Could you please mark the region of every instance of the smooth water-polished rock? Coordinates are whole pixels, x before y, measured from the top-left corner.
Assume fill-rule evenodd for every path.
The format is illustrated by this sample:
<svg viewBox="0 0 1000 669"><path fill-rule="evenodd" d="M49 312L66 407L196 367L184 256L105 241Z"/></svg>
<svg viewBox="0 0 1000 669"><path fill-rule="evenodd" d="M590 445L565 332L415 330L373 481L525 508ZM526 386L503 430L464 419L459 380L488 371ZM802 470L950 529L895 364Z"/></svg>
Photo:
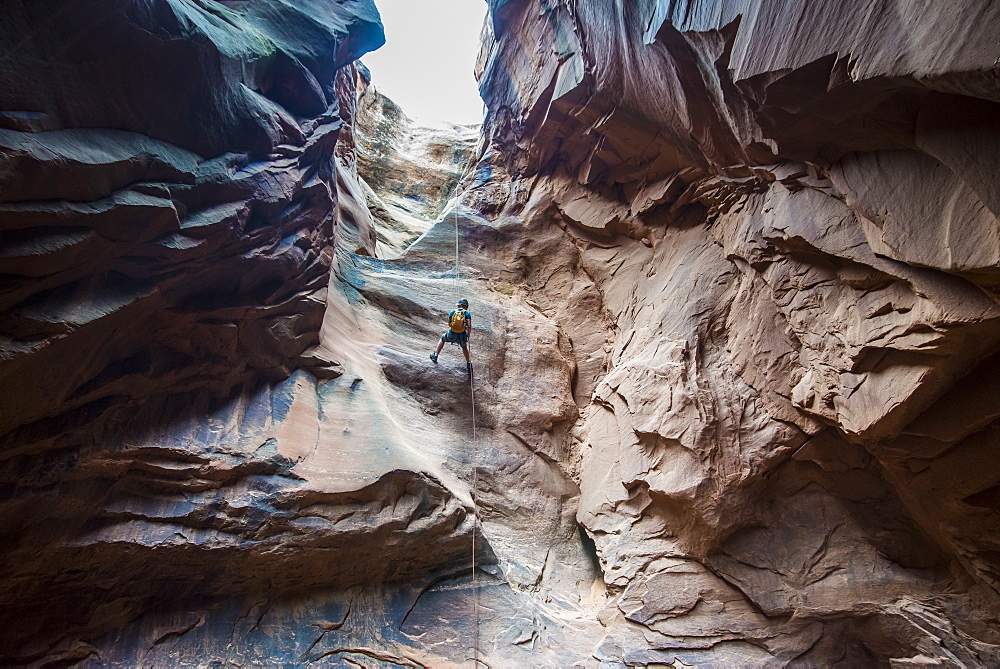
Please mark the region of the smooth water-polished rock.
<svg viewBox="0 0 1000 669"><path fill-rule="evenodd" d="M7 94L0 115L0 288L3 578L2 663L467 666L474 650L493 666L808 665L998 664L996 401L998 326L995 48L996 8L969 0L920 8L893 0L801 6L791 2L494 2L477 71L490 109L476 165L438 222L416 219L440 206L470 141L413 134L404 146L375 147L392 103L364 85L351 61L381 39L371 3L158 0L80 5L8 1L1 49L21 65L0 72ZM458 348L448 346L435 366L428 357L458 296L472 300L475 376L471 384ZM28 86L47 77L73 93L74 106L57 89Z"/></svg>
<svg viewBox="0 0 1000 669"><path fill-rule="evenodd" d="M464 506L432 480L413 470L379 469L336 492L309 485L295 469L294 448L297 413L288 411L302 395L329 393L341 374L336 361L316 356L334 249L339 243L374 250L374 229L337 221L335 143L353 107L353 60L383 41L374 4L181 1L25 3L3 2L0 134L0 423L4 496L0 504L5 550L3 661L44 663L111 656L98 637L146 615L191 606L199 598L282 592L320 582L337 583L348 572L375 581L441 568L452 560L430 551L416 558L399 524L443 525L465 562L471 520ZM391 534L401 550L393 557L386 540L361 537L378 528ZM344 537L353 536L373 551L366 559ZM357 559L373 567L367 575L347 566ZM345 98L337 88L344 77L352 82Z"/></svg>

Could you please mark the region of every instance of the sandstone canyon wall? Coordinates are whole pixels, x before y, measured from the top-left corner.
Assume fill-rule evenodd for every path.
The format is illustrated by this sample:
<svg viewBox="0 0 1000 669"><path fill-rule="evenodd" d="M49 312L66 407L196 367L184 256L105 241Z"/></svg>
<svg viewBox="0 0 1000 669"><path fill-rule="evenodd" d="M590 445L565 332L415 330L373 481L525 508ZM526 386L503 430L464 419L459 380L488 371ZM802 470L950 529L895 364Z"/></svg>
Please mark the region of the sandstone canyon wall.
<svg viewBox="0 0 1000 669"><path fill-rule="evenodd" d="M595 541L605 581L621 593L601 620L611 630L595 656L610 662L755 662L862 663L923 656L951 665L995 662L997 569L998 292L998 60L996 3L603 2L493 2L491 36L478 66L489 111L486 162L510 177L475 187L468 196L518 238L506 262L540 308L566 332L577 364L574 394L582 412L572 437L579 454L580 521ZM608 342L595 334L594 320L603 312Z"/></svg>
<svg viewBox="0 0 1000 669"><path fill-rule="evenodd" d="M459 181L477 157L480 127L440 122L434 127L423 127L408 117L402 108L386 96L372 83L371 74L365 66L359 63L357 81L357 116L352 128L357 167L355 171L361 175L358 184L365 196L361 200L378 222L376 234L381 245L375 250L379 258L397 257L422 234L456 194Z"/></svg>
<svg viewBox="0 0 1000 669"><path fill-rule="evenodd" d="M489 110L477 161L441 220L427 224L472 144L457 134L448 159L414 160L415 148L435 143L400 124L407 141L373 142L387 107L351 62L383 39L371 2L158 0L5 1L0 40L0 449L2 558L0 664L46 666L210 665L469 666L477 608L479 658L491 666L988 666L1000 663L1000 460L1000 343L998 5L985 2L920 3L906 0L674 2L665 0L492 0L478 73ZM452 346L434 367L426 356L459 294L472 299L476 377L472 387ZM478 593L471 590L474 532Z"/></svg>

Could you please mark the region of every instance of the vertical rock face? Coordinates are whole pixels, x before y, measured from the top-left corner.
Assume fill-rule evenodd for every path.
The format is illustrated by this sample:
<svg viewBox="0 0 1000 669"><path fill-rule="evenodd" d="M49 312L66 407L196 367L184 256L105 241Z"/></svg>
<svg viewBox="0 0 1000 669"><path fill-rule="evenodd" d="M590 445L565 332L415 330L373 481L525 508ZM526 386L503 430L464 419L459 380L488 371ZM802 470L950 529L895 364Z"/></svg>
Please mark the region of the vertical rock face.
<svg viewBox="0 0 1000 669"><path fill-rule="evenodd" d="M472 141L462 133L438 142L391 118L392 103L364 85L351 61L382 41L371 2L146 0L75 3L4 1L0 41L0 482L0 663L59 666L212 665L454 666L477 654L494 666L994 665L1000 663L998 397L1000 306L996 7L982 2L709 2L493 0L478 72L489 109L477 166L440 221L415 220L434 212ZM452 346L435 366L428 357L458 296L472 300L475 381Z"/></svg>
<svg viewBox="0 0 1000 669"><path fill-rule="evenodd" d="M419 126L407 116L402 108L383 94L372 84L370 71L361 65L358 78L358 114L354 127L360 185L365 192L364 203L379 223L378 239L382 246L376 250L379 257L396 257L429 228L429 221L439 216L456 192L459 181L475 162L480 127L475 125L466 126L442 122L433 127Z"/></svg>
<svg viewBox="0 0 1000 669"><path fill-rule="evenodd" d="M435 127L423 127L407 117L403 109L372 85L369 72L362 66L358 79L358 116L356 126L360 173L368 185L384 199L389 200L405 212L431 219L440 214L463 174L473 161L479 134L479 125L463 126L440 121Z"/></svg>
<svg viewBox="0 0 1000 669"><path fill-rule="evenodd" d="M924 656L944 663L987 664L996 661L998 484L996 425L1000 412L992 379L997 372L1000 191L993 178L1000 150L995 6L972 1L922 7L894 1L809 4L790 2L491 2L492 28L478 68L489 109L487 161L511 178L477 185L468 195L503 228L519 228L521 241L507 260L538 305L563 328L579 366L574 391L583 416L572 433L581 455L579 519L595 542L606 584L621 592L600 620L609 630L595 656L609 663L863 662ZM608 342L595 335L595 317L607 322ZM556 243L572 250L570 259L557 256Z"/></svg>
<svg viewBox="0 0 1000 669"><path fill-rule="evenodd" d="M1 2L0 57L0 420L3 499L0 512L4 551L2 663L102 658L90 642L163 603L267 591L282 553L307 574L300 584L340 578L307 568L311 559L287 546L294 508L373 504L381 493L329 497L290 490L302 478L263 431L285 419L295 382L338 374L335 367L313 355L325 310L330 270L336 245L375 250L374 229L338 224L334 147L344 118L354 109L353 60L383 42L380 20L372 3L203 2L184 0L33 2ZM405 477L395 477L391 498L412 500Z"/></svg>
<svg viewBox="0 0 1000 669"><path fill-rule="evenodd" d="M315 341L334 238L333 150L341 123L334 81L340 68L382 39L376 11L364 3L349 11L320 4L293 12L285 3L197 3L157 1L72 4L5 2L2 130L3 270L4 401L0 429L6 430L84 407L145 395L145 389L133 393L129 378L154 379L160 392L212 385L221 391L259 373L287 376L292 359ZM308 31L313 40L305 44L292 38L295 31Z"/></svg>

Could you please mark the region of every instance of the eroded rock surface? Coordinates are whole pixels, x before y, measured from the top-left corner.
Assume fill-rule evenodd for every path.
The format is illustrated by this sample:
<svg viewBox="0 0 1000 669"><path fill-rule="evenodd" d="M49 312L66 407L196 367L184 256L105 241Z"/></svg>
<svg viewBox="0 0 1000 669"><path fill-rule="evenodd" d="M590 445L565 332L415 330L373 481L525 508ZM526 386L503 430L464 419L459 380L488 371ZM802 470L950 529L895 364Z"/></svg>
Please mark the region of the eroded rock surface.
<svg viewBox="0 0 1000 669"><path fill-rule="evenodd" d="M381 40L371 3L166 0L37 4L8 0L0 45L0 258L2 549L0 663L100 666L242 664L349 666L468 666L477 621L479 657L493 666L995 665L1000 662L997 433L1000 354L997 186L996 7L970 0L917 7L901 0L825 3L494 0L478 70L489 111L476 166L439 222L431 223L473 142L462 132L437 141L407 126L351 62ZM476 377L471 386L455 346L434 367L427 357L457 296L472 300ZM377 148L379 124L389 120L394 140ZM471 589L474 534L478 596Z"/></svg>
<svg viewBox="0 0 1000 669"><path fill-rule="evenodd" d="M430 222L442 215L449 200L456 196L459 181L474 166L480 134L480 125L465 126L442 121L434 127L420 126L408 117L400 106L386 96L373 84L371 74L364 65L358 64L357 118L352 127L359 184L364 194L363 202L378 223L377 257L397 257L430 227Z"/></svg>
<svg viewBox="0 0 1000 669"><path fill-rule="evenodd" d="M580 367L574 392L582 414L572 433L579 455L580 521L594 539L615 608L600 619L609 632L594 655L607 663L936 662L979 666L996 662L998 510L990 501L1000 476L987 452L995 452L995 388L981 381L995 372L998 340L997 185L987 182L998 155L997 48L991 37L1000 18L994 8L974 1L918 10L903 2L830 3L821 7L779 2L687 3L542 3L492 2L492 32L480 60L481 86L490 109L485 161L509 178L478 183L466 195L503 230L521 228L504 264L518 287L564 328ZM595 334L597 320L607 323L607 341Z"/></svg>

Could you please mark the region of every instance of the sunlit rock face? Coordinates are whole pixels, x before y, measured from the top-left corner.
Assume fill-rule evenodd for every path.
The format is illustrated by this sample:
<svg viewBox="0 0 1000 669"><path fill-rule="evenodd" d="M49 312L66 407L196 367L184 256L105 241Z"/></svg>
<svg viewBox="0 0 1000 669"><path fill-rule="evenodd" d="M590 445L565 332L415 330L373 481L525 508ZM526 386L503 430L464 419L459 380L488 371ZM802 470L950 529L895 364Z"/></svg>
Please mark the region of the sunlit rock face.
<svg viewBox="0 0 1000 669"><path fill-rule="evenodd" d="M2 232L2 358L0 545L0 664L40 666L369 665L442 666L464 663L473 652L473 467L485 507L475 543L480 591L480 639L499 639L497 657L519 664L572 662L599 623L582 611L576 592L589 592L598 574L575 523L577 486L561 469L577 409L570 396L573 363L557 326L505 286L494 296L469 265L502 238L472 210L458 207L401 259L403 235L390 235L359 175L355 58L381 41L378 17L370 3L168 1L121 3L6 3L3 29ZM464 366L453 348L434 367L428 358L460 288L473 299L479 384L474 401ZM428 183L455 172L455 158L429 166ZM456 273L454 243L459 226L463 250ZM535 594L543 579L557 608ZM466 131L451 156L469 154Z"/></svg>
<svg viewBox="0 0 1000 669"><path fill-rule="evenodd" d="M4 2L0 68L0 327L1 335L0 664L111 666L469 666L475 653L492 666L998 665L998 344L996 11L985 3L709 3L493 1L478 71L489 112L478 157L457 201L432 223L472 145L466 131L438 139L405 125L352 61L382 41L377 15L369 2L139 0L133 2ZM474 382L456 346L428 360L457 297L472 301ZM394 139L377 146L384 120Z"/></svg>
<svg viewBox="0 0 1000 669"><path fill-rule="evenodd" d="M517 239L506 259L507 279L561 326L575 363L574 394L582 415L571 433L581 494L577 518L593 539L612 600L598 618L606 631L593 656L611 665L676 662L717 664L918 662L975 665L996 663L1000 464L997 459L1000 232L1000 191L994 177L1000 157L1000 107L996 89L998 8L974 1L917 6L906 2L493 2L492 25L480 62L481 89L489 107L484 164L507 177L481 180L466 198Z"/></svg>
<svg viewBox="0 0 1000 669"><path fill-rule="evenodd" d="M371 73L361 64L357 78L357 118L354 126L357 168L365 194L364 203L379 222L377 257L396 257L429 228L429 223L442 213L449 200L455 196L460 179L474 165L480 133L479 125L458 125L442 121L433 127L422 126L408 117L402 108L373 85Z"/></svg>

